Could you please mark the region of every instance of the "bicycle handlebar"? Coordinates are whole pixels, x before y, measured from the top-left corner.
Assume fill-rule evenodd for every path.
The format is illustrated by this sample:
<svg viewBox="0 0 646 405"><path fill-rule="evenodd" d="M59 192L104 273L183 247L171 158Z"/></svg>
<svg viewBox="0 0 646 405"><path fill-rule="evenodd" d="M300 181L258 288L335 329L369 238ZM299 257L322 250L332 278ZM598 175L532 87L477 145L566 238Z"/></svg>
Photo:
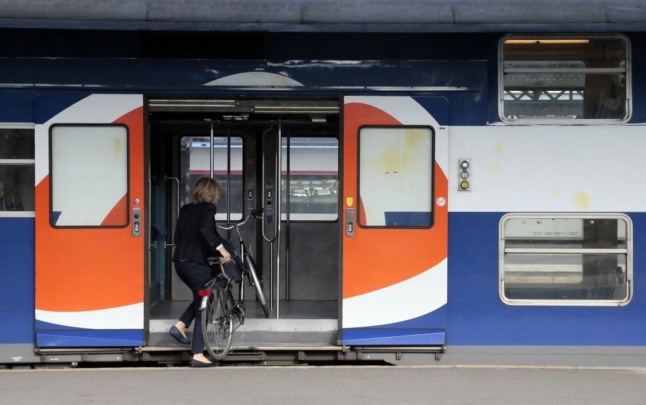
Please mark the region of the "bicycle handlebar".
<svg viewBox="0 0 646 405"><path fill-rule="evenodd" d="M244 220L238 223L231 226L224 226L218 225L218 228L224 230L231 230L235 228L238 228L242 226L248 222L251 217L258 218L259 216L264 210L265 209L261 208L259 209L254 209L250 211L244 219Z"/></svg>

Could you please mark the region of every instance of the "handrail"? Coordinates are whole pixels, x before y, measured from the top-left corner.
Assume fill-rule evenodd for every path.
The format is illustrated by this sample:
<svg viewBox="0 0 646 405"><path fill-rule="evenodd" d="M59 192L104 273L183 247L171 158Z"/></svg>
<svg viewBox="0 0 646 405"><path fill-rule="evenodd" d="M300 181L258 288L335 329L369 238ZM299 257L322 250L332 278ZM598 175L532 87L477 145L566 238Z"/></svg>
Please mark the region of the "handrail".
<svg viewBox="0 0 646 405"><path fill-rule="evenodd" d="M281 210L281 203L282 199L281 192L282 160L282 122L278 122L278 132L276 138L274 168L274 186L272 198L272 202L274 221L274 234L271 238L266 235L266 222L263 213L263 220L261 226L261 234L263 239L270 244L270 302L275 302L275 308L276 318L280 317L279 305L280 297L280 246L275 250L274 243L280 240L282 215ZM263 151L262 175L263 183L266 176L265 151ZM263 132L263 141L268 132L275 129L269 128ZM263 199L267 198L266 192L263 191ZM274 251L277 250L276 255L274 267ZM274 289L276 292L274 301Z"/></svg>
<svg viewBox="0 0 646 405"><path fill-rule="evenodd" d="M169 179L170 180L175 182L177 186L176 199L176 213L175 218L178 218L180 209L180 181L178 178L174 177L165 176L165 181L166 183ZM172 226L171 228L171 232L168 233L170 233L171 241L174 241L174 230ZM165 241L165 247L173 247L176 245L173 243L166 243Z"/></svg>

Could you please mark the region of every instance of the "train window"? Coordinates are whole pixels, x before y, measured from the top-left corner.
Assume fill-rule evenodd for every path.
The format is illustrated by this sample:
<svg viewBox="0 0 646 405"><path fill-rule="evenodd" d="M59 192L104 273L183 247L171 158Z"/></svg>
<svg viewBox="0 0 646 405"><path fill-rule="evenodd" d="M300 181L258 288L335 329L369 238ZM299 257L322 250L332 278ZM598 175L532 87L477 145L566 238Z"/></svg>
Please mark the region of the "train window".
<svg viewBox="0 0 646 405"><path fill-rule="evenodd" d="M0 128L0 216L5 216L17 214L34 211L35 152L34 141L34 126L29 124L22 124L6 125Z"/></svg>
<svg viewBox="0 0 646 405"><path fill-rule="evenodd" d="M287 139L283 138L282 143L282 204L282 219L287 219L286 211L289 206L290 220L299 221L335 221L338 217L338 188L339 184L338 171L338 139L329 137L321 138L297 137L289 137L289 154L287 148ZM289 205L287 205L287 198L289 194Z"/></svg>
<svg viewBox="0 0 646 405"><path fill-rule="evenodd" d="M499 112L502 120L511 123L535 123L539 122L578 123L586 122L591 123L621 122L629 120L631 107L630 86L631 82L630 67L630 48L628 39L623 36L561 36L557 37L508 35L500 41L499 80Z"/></svg>
<svg viewBox="0 0 646 405"><path fill-rule="evenodd" d="M50 132L50 153L51 205L50 221L53 226L60 227L122 227L127 225L129 220L128 209L128 131L125 125L52 125Z"/></svg>
<svg viewBox="0 0 646 405"><path fill-rule="evenodd" d="M359 199L358 206L360 207L359 224L365 227L416 227L420 228L432 226L433 220L433 130L429 127L399 127L362 127L359 131Z"/></svg>
<svg viewBox="0 0 646 405"><path fill-rule="evenodd" d="M512 305L626 305L632 297L632 225L630 219L623 215L544 215L508 214L500 221L499 272L499 293L503 302Z"/></svg>
<svg viewBox="0 0 646 405"><path fill-rule="evenodd" d="M222 189L218 203L218 209L217 220L226 220L229 213L231 220L242 220L243 184L242 159L243 153L243 138L237 137L215 136L214 140L213 157L213 176L220 184ZM182 186L180 194L181 204L190 203L195 183L201 177L210 175L211 166L210 151L210 137L185 136L181 138L181 182ZM229 210L229 201L232 206Z"/></svg>

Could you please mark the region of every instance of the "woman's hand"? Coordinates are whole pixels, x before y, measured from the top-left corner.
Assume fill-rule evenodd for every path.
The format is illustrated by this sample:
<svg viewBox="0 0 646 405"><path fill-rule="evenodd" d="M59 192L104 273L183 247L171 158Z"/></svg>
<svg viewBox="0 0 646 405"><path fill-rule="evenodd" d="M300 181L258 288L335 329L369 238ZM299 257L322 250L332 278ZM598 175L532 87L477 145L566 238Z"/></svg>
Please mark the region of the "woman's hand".
<svg viewBox="0 0 646 405"><path fill-rule="evenodd" d="M222 263L226 263L232 260L230 253L224 248L223 248L219 250L220 255L221 253L222 258L220 262Z"/></svg>

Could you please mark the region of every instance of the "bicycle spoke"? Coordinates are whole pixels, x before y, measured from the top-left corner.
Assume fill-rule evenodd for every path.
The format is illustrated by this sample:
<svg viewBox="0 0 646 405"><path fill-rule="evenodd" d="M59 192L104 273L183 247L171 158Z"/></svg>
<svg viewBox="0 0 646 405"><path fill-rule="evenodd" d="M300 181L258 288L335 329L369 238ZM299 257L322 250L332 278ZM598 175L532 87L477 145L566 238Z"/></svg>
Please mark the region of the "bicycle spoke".
<svg viewBox="0 0 646 405"><path fill-rule="evenodd" d="M226 357L231 345L233 326L232 314L228 302L225 298L226 292L219 286L214 289L207 308L203 311L202 318L202 332L205 346L207 351L214 360L221 360Z"/></svg>

